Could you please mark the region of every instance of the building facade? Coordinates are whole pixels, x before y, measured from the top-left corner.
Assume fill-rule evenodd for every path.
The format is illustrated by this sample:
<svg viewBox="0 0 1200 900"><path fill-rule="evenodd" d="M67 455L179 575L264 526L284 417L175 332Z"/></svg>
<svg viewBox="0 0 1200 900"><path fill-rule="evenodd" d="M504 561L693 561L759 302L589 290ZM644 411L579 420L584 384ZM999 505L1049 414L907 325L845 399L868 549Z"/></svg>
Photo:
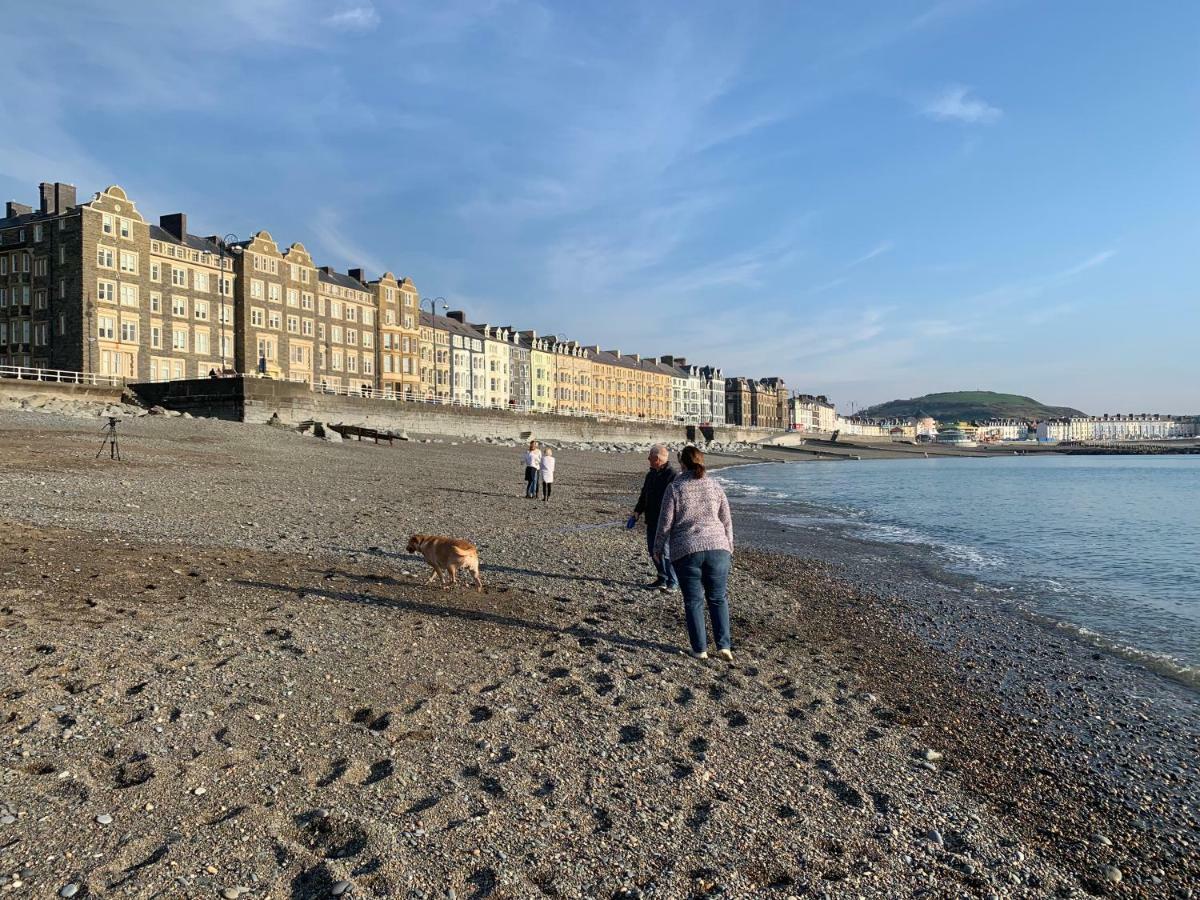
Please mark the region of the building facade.
<svg viewBox="0 0 1200 900"><path fill-rule="evenodd" d="M451 399L450 362L450 328L446 321L432 314L419 311L419 367L422 398L428 401L447 402Z"/></svg>
<svg viewBox="0 0 1200 900"><path fill-rule="evenodd" d="M409 278L397 280L391 272L387 272L367 285L374 293L376 306L379 312L377 371L379 387L385 397L413 399L423 392L421 342L421 326L418 314L418 292Z"/></svg>
<svg viewBox="0 0 1200 900"><path fill-rule="evenodd" d="M700 368L701 400L701 424L724 425L726 421L725 416L726 411L725 398L725 380L720 369L712 366L705 366Z"/></svg>

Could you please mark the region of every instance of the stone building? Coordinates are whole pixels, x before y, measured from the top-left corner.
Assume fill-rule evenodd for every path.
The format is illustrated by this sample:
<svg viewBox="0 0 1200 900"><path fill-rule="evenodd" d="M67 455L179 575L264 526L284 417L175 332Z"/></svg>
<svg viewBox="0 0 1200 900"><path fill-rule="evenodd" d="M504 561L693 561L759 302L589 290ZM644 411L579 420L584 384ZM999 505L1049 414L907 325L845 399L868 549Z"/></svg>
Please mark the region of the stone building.
<svg viewBox="0 0 1200 900"><path fill-rule="evenodd" d="M442 402L448 402L451 396L450 383L450 328L445 319L420 310L419 315L419 361L421 393L424 399Z"/></svg>
<svg viewBox="0 0 1200 900"><path fill-rule="evenodd" d="M120 186L112 185L80 204L72 184L42 183L39 209L10 201L0 222L0 365L45 367L115 376L131 380L201 377L220 365L223 348L228 358L233 334L229 305L235 279L228 267L222 271L218 241L188 233L184 214L164 215L156 226L146 220Z"/></svg>
<svg viewBox="0 0 1200 900"><path fill-rule="evenodd" d="M522 341L520 334L509 326L503 326L509 342L510 396L510 407L520 410L533 410L532 357L531 348Z"/></svg>
<svg viewBox="0 0 1200 900"><path fill-rule="evenodd" d="M529 362L530 401L533 409L538 412L551 412L555 411L554 394L554 373L557 367L553 351L553 337L539 337L536 331L529 330L519 332L518 336L519 344L527 350Z"/></svg>
<svg viewBox="0 0 1200 900"><path fill-rule="evenodd" d="M378 356L376 366L379 388L385 397L412 399L423 392L421 344L421 330L418 313L418 292L410 279L404 278L397 280L391 272L385 272L380 278L366 284L374 293L376 306L379 311L378 324Z"/></svg>
<svg viewBox="0 0 1200 900"><path fill-rule="evenodd" d="M727 424L745 427L753 425L753 409L752 398L753 390L751 380L743 377L731 377L725 379L725 416Z"/></svg>
<svg viewBox="0 0 1200 900"><path fill-rule="evenodd" d="M586 415L592 413L594 405L594 371L592 355L576 341L564 341L556 339L551 346L554 390L554 408L556 412L571 415Z"/></svg>
<svg viewBox="0 0 1200 900"><path fill-rule="evenodd" d="M725 388L725 381L721 369L710 366L700 367L701 399L701 424L724 425L726 421Z"/></svg>
<svg viewBox="0 0 1200 900"><path fill-rule="evenodd" d="M460 310L447 311L447 316L439 318L439 325L448 329L450 346L450 396L453 403L477 406L484 405L486 370L486 357L483 339L479 332L466 322L465 313Z"/></svg>
<svg viewBox="0 0 1200 900"><path fill-rule="evenodd" d="M764 407L764 413L760 418L765 422L764 427L787 430L790 423L789 404L789 394L784 380L780 377L766 377L759 382L765 391L762 400ZM773 409L771 397L775 397Z"/></svg>

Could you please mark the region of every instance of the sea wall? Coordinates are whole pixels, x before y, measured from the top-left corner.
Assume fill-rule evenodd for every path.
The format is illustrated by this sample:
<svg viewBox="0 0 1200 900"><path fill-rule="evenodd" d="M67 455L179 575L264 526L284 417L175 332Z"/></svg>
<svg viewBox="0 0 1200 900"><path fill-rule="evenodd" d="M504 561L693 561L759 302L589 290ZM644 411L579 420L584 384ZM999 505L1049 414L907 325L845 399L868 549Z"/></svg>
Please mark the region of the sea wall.
<svg viewBox="0 0 1200 900"><path fill-rule="evenodd" d="M590 417L561 416L321 394L310 391L305 385L266 379L199 379L136 384L131 387L146 406L156 405L198 416L261 424L276 416L283 424L294 425L310 420L339 424L351 424L418 435L425 434L467 438L540 439L556 441L612 441L616 442L677 441L686 438L686 427L679 425L613 421ZM723 442L758 442L776 433L766 429L717 426L714 439Z"/></svg>
<svg viewBox="0 0 1200 900"><path fill-rule="evenodd" d="M1 378L0 383L0 397L11 402L29 401L35 404L39 403L39 398L94 404L120 403L123 392L123 387L101 386L68 382L42 381L11 378Z"/></svg>

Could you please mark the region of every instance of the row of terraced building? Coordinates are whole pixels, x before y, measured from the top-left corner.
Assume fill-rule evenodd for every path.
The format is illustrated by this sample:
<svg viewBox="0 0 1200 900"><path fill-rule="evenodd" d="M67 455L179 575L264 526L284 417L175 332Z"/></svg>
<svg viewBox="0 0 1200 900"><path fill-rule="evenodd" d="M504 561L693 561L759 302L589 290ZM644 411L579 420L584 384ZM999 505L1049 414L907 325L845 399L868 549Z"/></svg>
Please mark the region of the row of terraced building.
<svg viewBox="0 0 1200 900"><path fill-rule="evenodd" d="M643 356L503 325L469 322L463 311L426 309L413 281L387 271L370 280L361 268L342 273L316 263L302 243L281 246L266 230L247 238L191 235L184 213L162 215L156 225L143 216L121 186L111 186L80 204L72 184L41 183L38 208L10 201L0 222L0 368L62 370L144 382L244 375L306 383L314 390L374 397L611 418L788 428L788 397L782 379L725 378L720 368L669 355Z"/></svg>

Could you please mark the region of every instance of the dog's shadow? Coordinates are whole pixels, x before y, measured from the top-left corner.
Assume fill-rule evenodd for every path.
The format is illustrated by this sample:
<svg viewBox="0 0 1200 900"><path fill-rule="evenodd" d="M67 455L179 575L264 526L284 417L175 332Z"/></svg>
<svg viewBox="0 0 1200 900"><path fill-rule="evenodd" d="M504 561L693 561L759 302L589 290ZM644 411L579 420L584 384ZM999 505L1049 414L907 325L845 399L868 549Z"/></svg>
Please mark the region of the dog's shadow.
<svg viewBox="0 0 1200 900"><path fill-rule="evenodd" d="M649 650L677 656L680 648L659 642L626 636L577 625L561 626L500 613L398 597L383 597L304 584L292 585L252 580L237 580L235 583L251 588L317 596L332 600L385 607L430 616L457 618L462 620L538 632L567 635L578 638L602 641L632 649ZM378 577L337 571L336 576L369 583L420 589L425 587L383 576ZM480 596L472 590L462 596L476 598ZM336 573L326 572L327 578Z"/></svg>
<svg viewBox="0 0 1200 900"><path fill-rule="evenodd" d="M481 562L480 567L481 574L495 573L569 581L589 582L618 587L641 587L641 582L620 580L614 578L573 574L564 574L497 564L486 564ZM338 548L343 552L384 557L394 559L411 561L413 565L424 564L424 558L418 554L384 550L380 548L360 549ZM368 581L373 579L369 576L358 576L348 573L340 573L345 577ZM401 584L405 582L390 581L394 584Z"/></svg>

